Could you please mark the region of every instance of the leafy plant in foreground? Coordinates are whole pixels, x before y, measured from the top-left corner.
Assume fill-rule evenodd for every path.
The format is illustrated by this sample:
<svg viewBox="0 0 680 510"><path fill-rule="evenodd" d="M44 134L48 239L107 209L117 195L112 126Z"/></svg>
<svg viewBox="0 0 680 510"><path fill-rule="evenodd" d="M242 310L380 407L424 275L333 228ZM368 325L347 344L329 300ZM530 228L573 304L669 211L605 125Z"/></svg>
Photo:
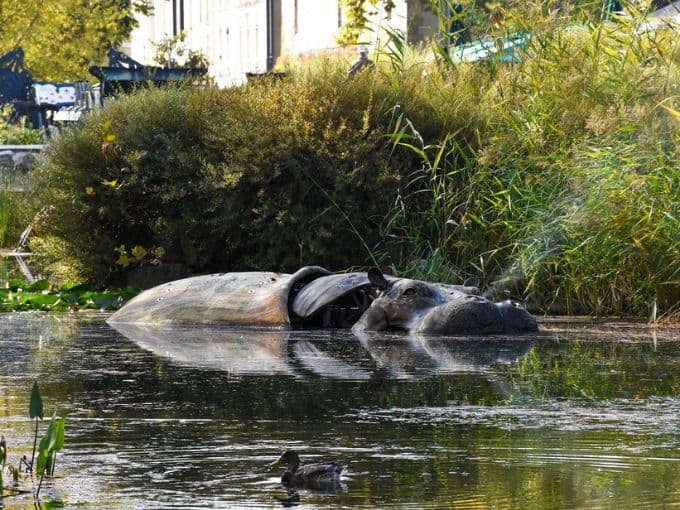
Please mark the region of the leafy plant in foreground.
<svg viewBox="0 0 680 510"><path fill-rule="evenodd" d="M39 496L40 491L45 474L52 476L54 473L54 469L56 462L56 455L64 447L64 418L56 418L56 412L53 416L45 436L41 439L39 447L39 454L37 459L36 474L40 475L40 481L36 493L36 497Z"/></svg>
<svg viewBox="0 0 680 510"><path fill-rule="evenodd" d="M3 479L3 473L5 465L6 459L6 441L4 436L0 436L0 499L2 496L1 492L4 486Z"/></svg>
<svg viewBox="0 0 680 510"><path fill-rule="evenodd" d="M38 444L37 439L39 422L43 417L44 412L42 398L36 381L32 387L29 408L30 418L36 420L36 426L32 457L29 463L24 454L18 468L8 465L15 486L5 488L3 481L3 474L7 457L7 450L5 437L0 435L0 509L2 506L1 499L6 496L13 496L30 493L31 490L22 489L18 487L21 471L24 465L27 472L33 473L33 465L35 460L36 444L38 453L35 473L41 477L34 495L37 503L43 480L46 475L53 476L56 463L56 454L64 448L64 418L59 418L54 413L46 432Z"/></svg>

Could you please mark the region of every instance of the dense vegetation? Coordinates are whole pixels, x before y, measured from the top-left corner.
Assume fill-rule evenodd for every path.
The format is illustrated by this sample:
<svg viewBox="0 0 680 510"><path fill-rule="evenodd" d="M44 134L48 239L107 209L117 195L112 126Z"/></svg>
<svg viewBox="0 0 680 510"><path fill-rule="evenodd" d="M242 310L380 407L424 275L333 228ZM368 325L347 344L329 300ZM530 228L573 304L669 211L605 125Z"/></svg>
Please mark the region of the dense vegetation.
<svg viewBox="0 0 680 510"><path fill-rule="evenodd" d="M171 90L143 92L116 102L75 131L63 134L50 148L48 162L40 174L40 200L56 205L54 217L33 244L53 275L106 282L116 275L116 248L142 245L148 254L162 246L165 260L183 262L194 271L253 269L292 269L300 264L317 263L338 269L375 260L401 274L450 282L477 273L489 289L524 296L535 308L655 317L677 313L680 300L680 124L679 85L680 45L672 30L642 31L636 18L579 25L550 13L526 12L518 20L505 20L505 30L525 27L532 35L517 64L459 64L403 47L395 37L375 68L348 82L344 63L321 59L302 69L291 69L287 79L227 90Z"/></svg>
<svg viewBox="0 0 680 510"><path fill-rule="evenodd" d="M50 222L31 246L45 258L47 273L71 280L101 283L114 279L121 266L115 261L145 263L154 258L186 264L192 272L257 269L293 270L302 264L318 263L334 268L371 262L370 251L378 241L379 227L396 194L400 176L413 168L415 157L403 149L400 157L392 157L391 143L384 135L389 128L389 108L400 102L417 118L426 105L422 98L410 99L384 79L377 85L369 74L347 87L344 69L336 66L315 72L310 71L294 79L226 90L206 89L172 89L143 91L116 102L99 114L90 116L80 129L64 133L49 147L47 164L37 175L37 202L55 205Z"/></svg>

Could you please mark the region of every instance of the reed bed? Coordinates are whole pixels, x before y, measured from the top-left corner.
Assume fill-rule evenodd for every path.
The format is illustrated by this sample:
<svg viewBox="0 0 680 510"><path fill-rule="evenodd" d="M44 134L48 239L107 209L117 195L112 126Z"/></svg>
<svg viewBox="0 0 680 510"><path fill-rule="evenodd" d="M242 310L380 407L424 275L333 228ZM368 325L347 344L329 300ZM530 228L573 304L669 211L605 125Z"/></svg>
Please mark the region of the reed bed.
<svg viewBox="0 0 680 510"><path fill-rule="evenodd" d="M678 163L680 50L676 27L643 29L647 20L639 12L584 24L581 18L525 11L515 19L506 19L506 26L531 35L514 65L485 62L465 64L430 58L428 50L409 55L386 48L382 69L392 71L400 58L400 86L428 96L445 129L437 138L421 132L418 123L396 109L391 136L395 146L405 147L417 154L422 162L402 188L384 225L386 244L382 259L391 263L395 272L419 278L456 281L473 274L480 275L489 294L522 297L535 311L633 316L652 320L677 318L680 310L680 170Z"/></svg>

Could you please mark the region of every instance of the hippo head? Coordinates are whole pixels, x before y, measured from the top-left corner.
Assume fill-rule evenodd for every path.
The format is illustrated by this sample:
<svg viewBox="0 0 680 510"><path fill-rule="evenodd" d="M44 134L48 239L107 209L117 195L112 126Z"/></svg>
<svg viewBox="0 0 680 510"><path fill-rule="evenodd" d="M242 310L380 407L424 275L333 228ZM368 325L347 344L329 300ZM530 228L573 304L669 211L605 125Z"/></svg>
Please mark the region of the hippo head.
<svg viewBox="0 0 680 510"><path fill-rule="evenodd" d="M404 279L387 280L378 269L372 268L367 273L370 283L381 292L365 312L355 326L355 329L376 331L398 329L410 330L413 323L428 310L445 302L445 299L435 286L423 281Z"/></svg>
<svg viewBox="0 0 680 510"><path fill-rule="evenodd" d="M449 286L408 279L386 279L379 270L373 269L368 272L369 282L381 291L354 326L353 330L401 330L429 334L509 334L537 331L537 322L521 304L510 300L499 303L494 303L478 295L455 289Z"/></svg>
<svg viewBox="0 0 680 510"><path fill-rule="evenodd" d="M536 320L526 309L523 305L516 301L512 300L508 300L495 304L503 317L504 329L503 333L512 333L533 332L538 331L538 325Z"/></svg>

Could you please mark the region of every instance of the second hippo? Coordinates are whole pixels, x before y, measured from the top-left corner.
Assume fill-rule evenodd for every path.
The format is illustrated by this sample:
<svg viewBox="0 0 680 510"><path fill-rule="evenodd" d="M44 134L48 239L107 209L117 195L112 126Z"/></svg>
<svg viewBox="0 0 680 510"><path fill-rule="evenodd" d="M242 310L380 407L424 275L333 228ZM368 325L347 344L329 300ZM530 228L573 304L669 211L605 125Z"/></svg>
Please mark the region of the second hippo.
<svg viewBox="0 0 680 510"><path fill-rule="evenodd" d="M519 303L510 299L496 304L474 293L464 292L455 287L408 279L388 279L379 270L372 268L367 274L369 280L380 292L353 327L355 331L403 330L414 333L455 335L484 334L514 334L538 331L537 320Z"/></svg>

